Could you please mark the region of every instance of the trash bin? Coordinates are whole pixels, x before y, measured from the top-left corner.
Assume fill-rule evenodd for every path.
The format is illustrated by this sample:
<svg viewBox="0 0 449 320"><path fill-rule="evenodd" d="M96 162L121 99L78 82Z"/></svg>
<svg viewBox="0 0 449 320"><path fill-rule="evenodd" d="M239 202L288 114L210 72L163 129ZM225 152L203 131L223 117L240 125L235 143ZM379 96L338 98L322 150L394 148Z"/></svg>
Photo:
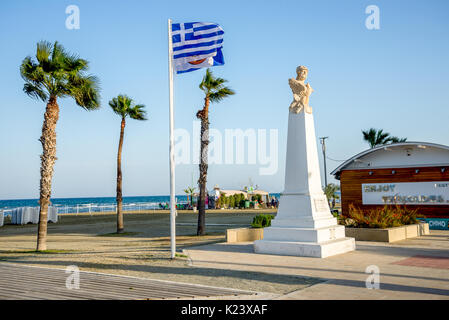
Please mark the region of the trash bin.
<svg viewBox="0 0 449 320"><path fill-rule="evenodd" d="M245 200L245 206L244 204L245 209L250 207L250 201L249 200Z"/></svg>

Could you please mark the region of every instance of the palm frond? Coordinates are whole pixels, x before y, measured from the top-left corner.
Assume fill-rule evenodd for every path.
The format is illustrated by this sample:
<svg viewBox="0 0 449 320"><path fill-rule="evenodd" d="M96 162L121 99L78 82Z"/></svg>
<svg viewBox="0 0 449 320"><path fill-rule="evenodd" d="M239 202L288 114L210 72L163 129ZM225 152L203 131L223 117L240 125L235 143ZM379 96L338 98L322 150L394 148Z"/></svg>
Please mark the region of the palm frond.
<svg viewBox="0 0 449 320"><path fill-rule="evenodd" d="M209 68L208 68L204 77L202 81L199 86L201 90L206 91L204 92L208 93L215 90L216 91L220 90L223 86L223 84L228 81L227 80L220 78L215 78Z"/></svg>
<svg viewBox="0 0 449 320"><path fill-rule="evenodd" d="M24 86L23 91L28 95L33 98L39 99L45 102L48 98L48 96L46 92L38 85L35 85L29 82L28 82L24 84Z"/></svg>
<svg viewBox="0 0 449 320"><path fill-rule="evenodd" d="M211 102L218 102L231 95L236 94L233 90L228 87L223 86L228 81L222 78L215 78L209 68L208 68L205 75L202 80L199 86L200 89L203 90Z"/></svg>
<svg viewBox="0 0 449 320"><path fill-rule="evenodd" d="M74 55L69 55L65 57L64 62L64 69L69 72L73 74L79 73L80 71L84 71L88 69L88 61L80 58L78 56Z"/></svg>
<svg viewBox="0 0 449 320"><path fill-rule="evenodd" d="M231 95L234 95L235 93L233 90L227 87L223 87L225 88L221 88L219 91L213 92L209 94L209 98L211 102L218 102Z"/></svg>
<svg viewBox="0 0 449 320"><path fill-rule="evenodd" d="M24 59L20 67L20 74L25 81L24 92L33 97L42 99L44 97L64 97L69 96L75 99L77 104L87 110L92 110L98 108L100 104L99 85L98 78L84 74L88 67L88 62L80 58L76 55L69 54L58 42L52 43L45 41L40 41L37 45L36 58L36 62L29 56Z"/></svg>
<svg viewBox="0 0 449 320"><path fill-rule="evenodd" d="M370 128L369 130L365 131L362 130L363 138L365 141L369 143L371 148L373 148L379 145L384 145L390 143L404 142L408 139L406 138L399 138L395 136L391 136L389 132L384 132L383 129L378 129Z"/></svg>
<svg viewBox="0 0 449 320"><path fill-rule="evenodd" d="M138 120L147 120L146 115L146 110L142 110L146 107L143 104L135 105L132 98L126 95L121 94L114 98L109 101L109 105L115 113L124 118L128 116L133 119Z"/></svg>
<svg viewBox="0 0 449 320"><path fill-rule="evenodd" d="M407 138L399 138L395 136L391 137L388 140L388 142L393 143L397 143L406 142L407 140Z"/></svg>
<svg viewBox="0 0 449 320"><path fill-rule="evenodd" d="M72 96L75 100L77 104L87 110L94 110L100 107L100 98L98 94L99 88L99 81L97 77L91 75L83 77L80 76L70 79L68 88L67 95ZM64 88L61 88L60 92L62 93Z"/></svg>
<svg viewBox="0 0 449 320"><path fill-rule="evenodd" d="M127 116L127 110L125 102L126 100L125 96L122 95L118 95L118 96L109 101L109 105L115 113L124 118Z"/></svg>
<svg viewBox="0 0 449 320"><path fill-rule="evenodd" d="M37 43L36 56L37 61L41 64L49 62L50 56L52 53L52 45L50 42L46 41L39 41L41 42Z"/></svg>
<svg viewBox="0 0 449 320"><path fill-rule="evenodd" d="M146 115L146 111L142 109L146 106L142 105L136 105L132 108L129 108L129 114L130 118L137 120L147 120Z"/></svg>

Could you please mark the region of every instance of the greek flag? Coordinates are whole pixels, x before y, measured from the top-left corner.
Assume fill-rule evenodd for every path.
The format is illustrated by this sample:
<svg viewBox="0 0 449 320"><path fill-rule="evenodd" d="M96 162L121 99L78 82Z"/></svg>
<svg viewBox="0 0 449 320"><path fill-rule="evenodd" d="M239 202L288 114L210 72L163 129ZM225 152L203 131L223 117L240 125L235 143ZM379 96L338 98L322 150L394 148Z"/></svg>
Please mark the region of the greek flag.
<svg viewBox="0 0 449 320"><path fill-rule="evenodd" d="M215 66L224 64L222 49L223 37L224 31L217 23L195 22L189 23L172 23L172 37L174 69L178 74L192 71L206 67Z"/></svg>

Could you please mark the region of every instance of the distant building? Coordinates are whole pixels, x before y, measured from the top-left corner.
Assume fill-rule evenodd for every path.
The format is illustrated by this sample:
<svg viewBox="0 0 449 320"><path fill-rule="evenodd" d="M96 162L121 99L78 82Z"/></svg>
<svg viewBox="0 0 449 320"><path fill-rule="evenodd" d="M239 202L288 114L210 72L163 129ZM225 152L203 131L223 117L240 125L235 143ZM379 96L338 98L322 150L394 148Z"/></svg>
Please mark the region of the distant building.
<svg viewBox="0 0 449 320"><path fill-rule="evenodd" d="M342 211L347 213L349 204L353 203L356 207L365 208L381 207L387 204L396 204L405 205L411 208L418 208L420 213L428 217L439 218L449 218L449 146L420 142L404 142L379 146L362 152L344 162L331 173L336 179L340 180Z"/></svg>
<svg viewBox="0 0 449 320"><path fill-rule="evenodd" d="M261 195L262 201L266 203L269 203L271 199L269 193L265 191L261 190L253 190L249 191L248 189L246 190L238 190L230 189L226 190L224 189L220 189L216 186L215 190L221 194L223 194L228 197L237 194L243 194L245 197L245 199L251 200L251 196L254 195Z"/></svg>

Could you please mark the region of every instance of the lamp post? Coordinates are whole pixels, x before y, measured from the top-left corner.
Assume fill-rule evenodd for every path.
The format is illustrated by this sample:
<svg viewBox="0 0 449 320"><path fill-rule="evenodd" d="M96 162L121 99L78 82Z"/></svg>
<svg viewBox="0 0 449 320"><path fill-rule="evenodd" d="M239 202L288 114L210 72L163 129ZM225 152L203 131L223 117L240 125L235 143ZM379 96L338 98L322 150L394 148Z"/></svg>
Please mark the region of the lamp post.
<svg viewBox="0 0 449 320"><path fill-rule="evenodd" d="M323 155L324 167L324 172L325 188L327 187L327 175L326 158L326 150L325 139L329 138L327 137L320 137L320 141L322 146Z"/></svg>

